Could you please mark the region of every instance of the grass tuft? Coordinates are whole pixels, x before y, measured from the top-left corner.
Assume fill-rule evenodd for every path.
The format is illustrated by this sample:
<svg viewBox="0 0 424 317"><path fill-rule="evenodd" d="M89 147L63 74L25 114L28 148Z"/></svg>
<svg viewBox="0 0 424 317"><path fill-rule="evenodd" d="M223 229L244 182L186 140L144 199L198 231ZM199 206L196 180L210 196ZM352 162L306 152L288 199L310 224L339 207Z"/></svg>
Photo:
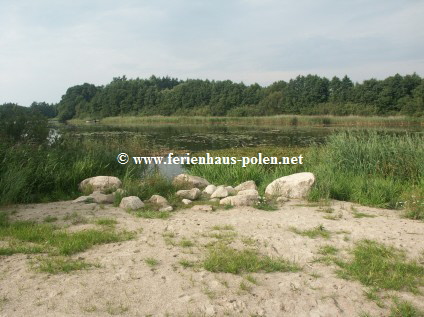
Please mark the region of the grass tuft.
<svg viewBox="0 0 424 317"><path fill-rule="evenodd" d="M404 252L395 248L386 246L377 242L368 240L364 240L357 243L353 251L353 259L349 262L335 261L341 268L339 275L344 278L359 280L362 283L367 286L379 289L403 290L410 291L415 293L419 292L419 287L424 285L424 266L415 262L407 261L406 257Z"/></svg>
<svg viewBox="0 0 424 317"><path fill-rule="evenodd" d="M326 230L322 224L314 228L305 230L301 230L293 227L290 228L290 231L300 235L309 237L315 239L313 238L321 237L327 239L331 238L330 237L330 233L327 229Z"/></svg>
<svg viewBox="0 0 424 317"><path fill-rule="evenodd" d="M295 264L280 258L273 258L268 256L260 255L257 251L248 249L239 251L223 245L219 245L209 250L209 253L203 263L203 267L207 270L213 272L223 272L236 274L252 272L296 272L301 269Z"/></svg>

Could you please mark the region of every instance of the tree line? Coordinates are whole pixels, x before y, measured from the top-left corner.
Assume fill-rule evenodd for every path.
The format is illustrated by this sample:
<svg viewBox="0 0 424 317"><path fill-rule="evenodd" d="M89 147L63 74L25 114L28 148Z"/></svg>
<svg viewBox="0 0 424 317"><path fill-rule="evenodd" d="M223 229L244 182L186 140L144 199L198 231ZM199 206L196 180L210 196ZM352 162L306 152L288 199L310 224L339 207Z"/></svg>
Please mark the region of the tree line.
<svg viewBox="0 0 424 317"><path fill-rule="evenodd" d="M424 115L424 79L415 73L403 76L397 74L382 80L372 79L366 80L361 83L355 83L347 76L329 79L315 75L299 76L289 81L278 81L264 88L257 84L247 85L230 81L215 81L194 79L180 80L175 78L151 76L147 79L128 79L124 76L115 78L106 86L97 86L87 83L70 87L62 97L59 103L55 105L34 102L30 107L48 117L58 117L62 122L74 118L100 118L114 116L138 115L145 116L154 115L229 116L255 116L285 114L324 115L399 115L420 116Z"/></svg>

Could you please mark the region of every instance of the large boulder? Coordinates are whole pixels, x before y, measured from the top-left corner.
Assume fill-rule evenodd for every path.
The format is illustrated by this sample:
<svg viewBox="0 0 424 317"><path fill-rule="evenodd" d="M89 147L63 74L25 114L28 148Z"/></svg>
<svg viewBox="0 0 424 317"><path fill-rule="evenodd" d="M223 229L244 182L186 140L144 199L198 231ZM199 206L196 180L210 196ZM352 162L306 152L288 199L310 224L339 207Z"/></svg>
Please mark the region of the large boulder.
<svg viewBox="0 0 424 317"><path fill-rule="evenodd" d="M252 180L250 180L242 183L235 187L235 189L237 192L245 190L252 189L257 190L257 187L254 181Z"/></svg>
<svg viewBox="0 0 424 317"><path fill-rule="evenodd" d="M259 200L259 196L253 195L237 195L235 196L229 196L220 200L220 205L243 206L253 206L257 204Z"/></svg>
<svg viewBox="0 0 424 317"><path fill-rule="evenodd" d="M229 196L228 190L223 186L218 186L216 190L212 193L211 198L224 198L228 196Z"/></svg>
<svg viewBox="0 0 424 317"><path fill-rule="evenodd" d="M307 172L298 173L287 176L282 177L275 180L266 187L265 193L266 197L275 198L281 197L298 199L305 198L315 181L315 177L314 174Z"/></svg>
<svg viewBox="0 0 424 317"><path fill-rule="evenodd" d="M84 192L85 191L111 191L111 192L116 190L122 186L122 182L117 177L109 176L97 176L89 178L83 180L79 185L79 189Z"/></svg>
<svg viewBox="0 0 424 317"><path fill-rule="evenodd" d="M144 204L139 197L135 196L130 196L122 199L120 204L120 208L122 208L126 210L136 210L144 207Z"/></svg>
<svg viewBox="0 0 424 317"><path fill-rule="evenodd" d="M178 197L191 200L195 200L199 198L201 194L201 193L200 189L197 188L193 188L189 190L180 190L176 192L176 194Z"/></svg>
<svg viewBox="0 0 424 317"><path fill-rule="evenodd" d="M203 189L209 185L210 184L206 179L196 176L194 176L186 174L181 174L174 177L173 181L173 185L176 186L186 186L190 188L196 188Z"/></svg>

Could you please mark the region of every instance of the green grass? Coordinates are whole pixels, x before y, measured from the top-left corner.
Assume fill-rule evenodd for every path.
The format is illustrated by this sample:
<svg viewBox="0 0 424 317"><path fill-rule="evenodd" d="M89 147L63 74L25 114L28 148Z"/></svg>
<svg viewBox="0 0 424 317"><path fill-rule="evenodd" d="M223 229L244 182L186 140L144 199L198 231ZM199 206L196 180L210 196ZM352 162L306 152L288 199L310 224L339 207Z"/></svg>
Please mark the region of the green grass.
<svg viewBox="0 0 424 317"><path fill-rule="evenodd" d="M133 238L134 234L126 231L118 232L110 230L96 230L92 229L71 233L57 229L50 224L39 224L34 222L22 221L10 223L4 215L0 219L0 240L4 240L9 241L9 246L0 248L0 254L5 254L10 255L16 253L48 253L54 255L70 255L87 250L95 245L109 243L124 241Z"/></svg>
<svg viewBox="0 0 424 317"><path fill-rule="evenodd" d="M424 220L424 185L422 188L416 187L409 192L404 195L404 200L401 205L405 207L404 217L412 219L417 220Z"/></svg>
<svg viewBox="0 0 424 317"><path fill-rule="evenodd" d="M183 259L179 261L179 263L182 267L187 268L191 268L195 266L196 264L194 262L184 259Z"/></svg>
<svg viewBox="0 0 424 317"><path fill-rule="evenodd" d="M377 216L361 212L354 212L353 215L354 218L373 218Z"/></svg>
<svg viewBox="0 0 424 317"><path fill-rule="evenodd" d="M122 165L116 163L116 154L127 150L118 142L114 143L111 139L108 144L98 141L86 139L79 139L62 131L62 140L51 146L45 145L38 146L21 144L15 144L11 146L6 145L0 140L0 163L0 205L19 203L44 202L73 199L81 195L78 189L78 184L83 180L89 177L100 175L118 176L122 179L139 179L139 175L147 168L143 165L136 165L132 164ZM138 155L144 152L139 151Z"/></svg>
<svg viewBox="0 0 424 317"><path fill-rule="evenodd" d="M403 290L410 291L415 293L419 291L419 287L424 285L424 266L406 259L405 252L379 243L374 241L364 240L356 244L352 252L353 257L352 260L346 262L342 261L335 261L341 268L338 273L341 277L358 280L365 285L379 289Z"/></svg>
<svg viewBox="0 0 424 317"><path fill-rule="evenodd" d="M94 222L98 225L110 227L113 227L118 223L117 220L108 218L102 218L98 219Z"/></svg>
<svg viewBox="0 0 424 317"><path fill-rule="evenodd" d="M249 249L243 250L237 250L226 246L220 245L210 249L208 254L203 263L203 267L207 270L213 272L223 272L236 274L254 272L296 272L301 269L295 264L284 259L271 257L259 254L257 251Z"/></svg>
<svg viewBox="0 0 424 317"><path fill-rule="evenodd" d="M196 246L194 245L196 244L192 241L188 239L184 238L180 240L179 245L180 246L185 248L190 247Z"/></svg>
<svg viewBox="0 0 424 317"><path fill-rule="evenodd" d="M269 183L277 178L299 172L307 171L315 174L316 182L309 195L310 201L316 201L332 199L354 202L359 204L386 208L401 208L400 202L405 202L404 196L414 189L424 191L424 137L419 135L399 134L371 131L353 131L334 134L329 136L325 145L306 148L297 148L277 149L282 153L288 156L304 155L304 165L248 165L242 168L241 164L229 165L193 165L189 167L189 172L194 175L204 177L213 183L225 184L234 186L248 180L254 180L258 186L260 194L264 192L265 188ZM232 149L213 151L209 151L211 155L226 156L255 156L260 152L272 156L275 149L271 152L264 152L259 148L247 148L235 153ZM421 219L423 214L423 198L416 207L410 205L408 218Z"/></svg>
<svg viewBox="0 0 424 317"><path fill-rule="evenodd" d="M420 310L413 306L410 302L404 300L394 299L394 304L391 308L390 315L389 317L424 317L424 312Z"/></svg>
<svg viewBox="0 0 424 317"><path fill-rule="evenodd" d="M86 262L81 260L75 260L65 257L43 257L38 259L38 263L35 264L37 271L51 274L68 273L78 270L83 270L95 266L95 265Z"/></svg>
<svg viewBox="0 0 424 317"><path fill-rule="evenodd" d="M145 259L145 263L149 266L153 268L159 265L159 261L154 258L150 257Z"/></svg>
<svg viewBox="0 0 424 317"><path fill-rule="evenodd" d="M318 253L324 255L335 255L338 251L339 250L335 247L330 245L325 245L321 247L320 248L318 252Z"/></svg>
<svg viewBox="0 0 424 317"><path fill-rule="evenodd" d="M213 230L219 231L222 230L231 230L231 231L235 230L234 226L230 225L216 225L211 228Z"/></svg>
<svg viewBox="0 0 424 317"><path fill-rule="evenodd" d="M43 220L43 222L48 223L56 222L58 219L59 218L50 215L48 216L46 216Z"/></svg>
<svg viewBox="0 0 424 317"><path fill-rule="evenodd" d="M304 236L306 236L313 239L318 237L328 239L330 238L330 232L326 229L325 229L323 225L319 225L316 227L311 229L301 230L297 228L291 227L290 230L291 231L297 234Z"/></svg>

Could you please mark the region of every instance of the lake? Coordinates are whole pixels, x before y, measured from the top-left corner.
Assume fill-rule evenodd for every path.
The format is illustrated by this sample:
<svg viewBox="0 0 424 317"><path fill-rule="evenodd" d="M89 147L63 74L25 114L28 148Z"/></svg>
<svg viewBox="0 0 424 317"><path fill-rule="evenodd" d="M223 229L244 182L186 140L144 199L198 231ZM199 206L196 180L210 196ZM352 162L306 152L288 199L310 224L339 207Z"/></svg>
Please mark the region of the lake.
<svg viewBox="0 0 424 317"><path fill-rule="evenodd" d="M339 131L355 131L366 130L389 131L393 133L423 133L424 129L420 127L394 128L384 128L378 127L374 128L366 127L345 128L341 127L279 126L253 126L249 127L243 126L213 125L190 125L186 126L171 124L143 125L131 126L125 125L113 126L115 125L88 124L75 126L62 126L63 131L71 132L74 137L82 139L91 139L107 143L113 140L124 144L129 140L137 139L151 146L178 151L178 150L197 151L214 150L241 147L272 146L285 147L290 146L307 147L313 144L323 144L328 136Z"/></svg>

